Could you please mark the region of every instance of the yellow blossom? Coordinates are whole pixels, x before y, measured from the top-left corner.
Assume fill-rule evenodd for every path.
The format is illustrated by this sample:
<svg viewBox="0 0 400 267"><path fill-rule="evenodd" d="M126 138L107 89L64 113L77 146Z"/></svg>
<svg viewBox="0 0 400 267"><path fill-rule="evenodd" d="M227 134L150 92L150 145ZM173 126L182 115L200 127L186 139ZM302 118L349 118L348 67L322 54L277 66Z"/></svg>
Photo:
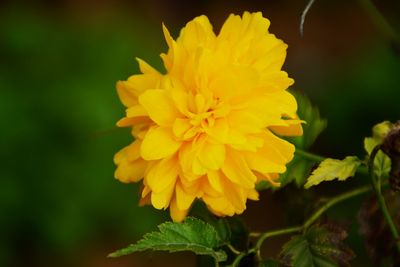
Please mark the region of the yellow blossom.
<svg viewBox="0 0 400 267"><path fill-rule="evenodd" d="M259 196L254 184L264 179L276 186L279 173L285 172L285 166L293 157L295 147L278 136L293 136L302 134L301 122L296 115L297 105L295 98L286 90L294 81L281 69L285 59L287 45L268 32L270 23L260 12L254 13L245 12L242 17L231 14L217 36L206 16L196 17L182 29L178 38L174 40L164 25L163 30L169 48L167 53L161 55L166 71L164 75L139 58L140 73L117 83L117 91L122 102L126 107L126 116L116 124L121 127L131 127L134 141L115 155L116 170L115 177L123 182L137 182L143 180L141 203L150 203L157 209L169 209L173 221L183 221L195 199L201 199L214 214L221 216L229 216L242 213L246 208L246 199L257 200Z"/></svg>

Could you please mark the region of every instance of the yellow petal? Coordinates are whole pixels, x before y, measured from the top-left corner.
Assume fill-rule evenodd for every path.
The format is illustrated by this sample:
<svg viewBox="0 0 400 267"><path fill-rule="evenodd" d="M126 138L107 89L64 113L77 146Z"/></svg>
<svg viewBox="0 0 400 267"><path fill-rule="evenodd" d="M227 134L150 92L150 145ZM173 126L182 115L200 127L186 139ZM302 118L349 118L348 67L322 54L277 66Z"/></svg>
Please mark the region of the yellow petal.
<svg viewBox="0 0 400 267"><path fill-rule="evenodd" d="M117 84L117 91L122 103L128 107L138 103L138 96L145 91L151 89L157 89L160 82L162 76L158 73L152 73L150 74L143 74L133 75L129 77L127 81L119 81Z"/></svg>
<svg viewBox="0 0 400 267"><path fill-rule="evenodd" d="M208 171L207 176L208 180L210 184L215 190L219 192L223 192L223 190L221 182L221 177L219 171Z"/></svg>
<svg viewBox="0 0 400 267"><path fill-rule="evenodd" d="M252 114L254 113L247 112L244 110L238 110L234 111L231 111L227 117L228 119L228 123L230 127L242 133L257 133L261 132L261 129L265 127L265 126L262 121L257 114Z"/></svg>
<svg viewBox="0 0 400 267"><path fill-rule="evenodd" d="M170 206L170 215L171 217L174 222L181 222L186 218L188 211L188 209L184 210L178 208L177 201L174 197L174 199L172 199Z"/></svg>
<svg viewBox="0 0 400 267"><path fill-rule="evenodd" d="M143 60L137 57L136 59L139 65L140 71L144 74L156 74L161 75L160 73L146 62Z"/></svg>
<svg viewBox="0 0 400 267"><path fill-rule="evenodd" d="M288 120L286 121L288 125L289 126L272 126L268 128L272 130L272 131L280 135L285 136L301 136L303 135L303 131L302 124L301 126L302 121L296 120Z"/></svg>
<svg viewBox="0 0 400 267"><path fill-rule="evenodd" d="M264 138L264 147L260 149L265 150L274 151L275 153L274 157L278 160L282 160L286 163L292 160L293 156L294 156L295 146L287 141L276 136L268 130L266 130L259 136L263 138Z"/></svg>
<svg viewBox="0 0 400 267"><path fill-rule="evenodd" d="M121 161L118 165L114 175L118 180L125 183L136 182L137 182L143 178L146 168L147 168L148 162L145 161L141 159L139 159L132 162L126 161L128 160Z"/></svg>
<svg viewBox="0 0 400 267"><path fill-rule="evenodd" d="M173 125L173 132L176 137L180 139L184 139L185 133L189 131L193 126L189 121L188 119L183 119L177 118L179 119L176 119Z"/></svg>
<svg viewBox="0 0 400 267"><path fill-rule="evenodd" d="M242 188L230 182L228 178L227 179L226 177L222 179L222 182L224 190L224 194L229 202L232 204L235 209L235 213L242 213L246 208L246 196Z"/></svg>
<svg viewBox="0 0 400 267"><path fill-rule="evenodd" d="M118 81L116 85L118 95L122 103L127 107L134 105L138 103L138 99L137 95L134 91L129 89L130 88L125 85L125 82L121 81Z"/></svg>
<svg viewBox="0 0 400 267"><path fill-rule="evenodd" d="M232 216L236 213L232 205L224 196L218 197L213 197L206 195L202 198L212 212L219 216Z"/></svg>
<svg viewBox="0 0 400 267"><path fill-rule="evenodd" d="M175 106L167 91L159 89L153 90L148 90L139 96L139 102L144 108L147 112L150 118L160 126L172 126L175 119L182 116L178 111Z"/></svg>
<svg viewBox="0 0 400 267"><path fill-rule="evenodd" d="M145 116L149 116L148 115L147 111L142 107L144 106L139 105L135 105L130 107L126 110L126 117L129 118Z"/></svg>
<svg viewBox="0 0 400 267"><path fill-rule="evenodd" d="M208 43L216 37L212 29L212 26L206 16L202 15L193 19L193 20L186 24L185 28L182 29L179 37L176 42L183 45L187 50L195 52L196 49L200 46L205 46L210 44Z"/></svg>
<svg viewBox="0 0 400 267"><path fill-rule="evenodd" d="M182 146L179 151L179 160L182 170L186 173L190 173L194 174L193 178L206 174L207 170L207 169L200 161L198 155L201 145L200 141L192 143L187 142L183 145ZM202 142L204 142L203 137Z"/></svg>
<svg viewBox="0 0 400 267"><path fill-rule="evenodd" d="M152 122L149 117L145 116L142 116L138 117L126 118L126 117L119 120L116 125L119 127L134 127L138 125L139 124L152 124Z"/></svg>
<svg viewBox="0 0 400 267"><path fill-rule="evenodd" d="M206 169L211 170L217 170L221 168L225 160L225 145L219 144L212 144L206 141L198 153L198 157L199 161Z"/></svg>
<svg viewBox="0 0 400 267"><path fill-rule="evenodd" d="M247 194L249 195L247 197L252 200L259 200L259 194L257 190L253 189L251 190L249 190Z"/></svg>
<svg viewBox="0 0 400 267"><path fill-rule="evenodd" d="M282 91L278 92L267 94L268 98L268 100L264 103L268 106L274 105L274 109L278 111L283 115L286 115L292 118L298 117L296 113L297 109L297 104L296 100L293 95L286 91Z"/></svg>
<svg viewBox="0 0 400 267"><path fill-rule="evenodd" d="M157 209L166 209L169 205L174 192L175 187L175 183L171 183L171 184L167 186L167 187L164 191L156 193L157 192L152 192L151 195L151 202L153 206Z"/></svg>
<svg viewBox="0 0 400 267"><path fill-rule="evenodd" d="M176 203L179 210L188 210L192 204L195 198L195 195L188 194L184 189L183 191L181 184L179 183L177 183L175 191L176 197Z"/></svg>
<svg viewBox="0 0 400 267"><path fill-rule="evenodd" d="M148 171L145 177L147 184L153 192L158 193L164 191L168 186L176 181L178 174L178 169L177 156L170 157L160 160L151 166Z"/></svg>
<svg viewBox="0 0 400 267"><path fill-rule="evenodd" d="M225 174L227 178L233 182L246 188L254 188L257 179L250 169L248 165L241 154L236 152L231 149L230 148L227 152L226 160L224 165L222 168L223 173Z"/></svg>
<svg viewBox="0 0 400 267"><path fill-rule="evenodd" d="M243 152L243 154L248 165L250 169L257 171L261 173L283 173L286 169L285 165L283 165L287 163L285 161L281 161L279 165L278 161L273 159L277 156L275 151L271 151L267 149L261 149L263 150L259 150L256 152Z"/></svg>
<svg viewBox="0 0 400 267"><path fill-rule="evenodd" d="M148 160L154 160L164 158L170 156L178 150L181 144L181 142L175 140L172 134L170 129L165 128L161 127L155 127L150 129L149 129L142 142L140 152L143 159Z"/></svg>

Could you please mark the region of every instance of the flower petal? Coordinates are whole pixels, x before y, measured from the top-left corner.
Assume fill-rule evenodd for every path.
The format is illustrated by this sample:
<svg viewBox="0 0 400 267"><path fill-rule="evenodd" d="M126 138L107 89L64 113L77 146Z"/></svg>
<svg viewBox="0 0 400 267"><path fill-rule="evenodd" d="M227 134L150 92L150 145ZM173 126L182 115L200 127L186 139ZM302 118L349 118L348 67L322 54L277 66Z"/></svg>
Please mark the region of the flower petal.
<svg viewBox="0 0 400 267"><path fill-rule="evenodd" d="M198 154L198 158L200 162L203 166L209 170L217 170L221 168L224 163L225 159L225 145L221 144L212 144L206 141L202 147L201 148Z"/></svg>
<svg viewBox="0 0 400 267"><path fill-rule="evenodd" d="M221 175L219 171L208 171L207 176L209 182L212 187L217 191L222 193L223 192L223 188L221 182Z"/></svg>
<svg viewBox="0 0 400 267"><path fill-rule="evenodd" d="M161 127L154 127L149 129L142 142L140 152L143 159L148 160L155 160L168 157L174 153L180 148L181 142L175 140L172 133L170 129Z"/></svg>
<svg viewBox="0 0 400 267"><path fill-rule="evenodd" d="M145 177L147 184L153 192L158 193L164 191L168 186L176 181L178 175L178 171L177 156L172 156L174 157L165 158L155 163L150 167Z"/></svg>
<svg viewBox="0 0 400 267"><path fill-rule="evenodd" d="M193 19L192 21L188 22L184 28L181 31L179 38L177 39L177 43L183 45L187 50L194 53L199 46L205 46L209 45L209 42L215 39L215 35L212 29L212 26L206 16L202 15Z"/></svg>
<svg viewBox="0 0 400 267"><path fill-rule="evenodd" d="M174 104L167 91L159 89L155 89L153 90L148 90L139 96L139 103L142 105L149 115L150 118L160 126L172 126L172 125L176 118L181 117L180 113L179 113Z"/></svg>
<svg viewBox="0 0 400 267"><path fill-rule="evenodd" d="M164 191L158 192L152 192L151 195L151 202L153 206L157 209L166 209L169 205L174 192L175 187L175 183L171 183L171 184L167 186L167 187Z"/></svg>
<svg viewBox="0 0 400 267"><path fill-rule="evenodd" d="M170 204L170 215L173 221L176 222L182 222L186 217L188 213L188 209L185 209L183 210L178 207L176 198L173 198Z"/></svg>
<svg viewBox="0 0 400 267"><path fill-rule="evenodd" d="M246 188L254 188L257 179L250 169L247 163L244 159L242 155L236 152L231 149L230 148L227 152L225 164L222 168L223 173L225 174L227 178L238 185L242 186Z"/></svg>
<svg viewBox="0 0 400 267"><path fill-rule="evenodd" d="M195 198L195 195L188 194L185 190L183 190L181 185L179 184L181 183L177 183L175 191L175 194L176 198L175 198L177 206L179 210L188 210L192 204Z"/></svg>

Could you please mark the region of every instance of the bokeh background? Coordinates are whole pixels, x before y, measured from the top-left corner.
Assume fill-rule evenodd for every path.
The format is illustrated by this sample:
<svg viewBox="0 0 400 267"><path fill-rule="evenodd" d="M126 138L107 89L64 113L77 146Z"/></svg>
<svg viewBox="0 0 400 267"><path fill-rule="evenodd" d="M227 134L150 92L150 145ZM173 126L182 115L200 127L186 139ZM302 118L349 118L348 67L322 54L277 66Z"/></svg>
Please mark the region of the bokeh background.
<svg viewBox="0 0 400 267"><path fill-rule="evenodd" d="M123 114L124 110L117 97L114 83L137 72L136 55L162 70L159 54L166 49L160 24L164 21L175 37L186 22L198 15L207 14L217 31L230 12L240 14L244 11L262 11L272 22L270 30L290 45L285 68L296 81L294 89L306 93L320 109L322 116L328 119L328 127L311 150L333 157L339 157L349 154L362 155L362 138L370 133L370 127L381 120L400 120L400 47L377 28L357 0L316 1L306 20L304 38L299 33L300 15L308 1L270 0L219 0L174 1L152 0L141 1L79 0L57 1L2 1L0 5L0 221L0 266L46 267L51 266L101 267L106 266L195 266L195 257L189 253L170 254L149 252L116 259L105 258L107 254L136 240L144 233L155 229L156 225L168 219L168 215L148 207L138 208L138 185L124 185L113 179L113 154L131 141L128 131L115 128L115 123ZM260 202L250 203L244 219L253 229L261 231L276 228L285 223L285 215L290 209L283 209L282 198L271 196L271 192L263 192ZM376 4L394 28L400 31L400 2L395 0L383 0ZM362 241L355 230L350 241L358 256L353 262L354 266L368 266ZM351 218L356 216L358 201L337 208L336 212ZM275 255L285 238L265 245L265 255ZM340 185L330 190L334 193L343 189Z"/></svg>

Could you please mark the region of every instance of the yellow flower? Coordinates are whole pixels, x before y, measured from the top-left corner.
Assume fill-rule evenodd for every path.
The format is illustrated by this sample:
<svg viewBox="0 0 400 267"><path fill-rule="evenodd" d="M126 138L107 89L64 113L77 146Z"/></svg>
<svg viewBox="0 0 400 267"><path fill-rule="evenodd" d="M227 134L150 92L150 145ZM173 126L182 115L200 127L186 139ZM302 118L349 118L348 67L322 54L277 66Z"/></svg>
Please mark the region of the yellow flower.
<svg viewBox="0 0 400 267"><path fill-rule="evenodd" d="M164 35L169 48L167 53L161 55L167 74L162 74L138 58L141 73L117 83L118 94L126 108L126 116L116 124L121 127L131 127L135 141L115 155L115 162L118 166L114 176L122 182L137 182L143 179L142 203L150 203L157 209L169 209L173 221L183 221L195 199L202 199L213 213L220 216L239 214L245 210L247 199L258 200L258 194L254 186L259 181L266 180L278 186L277 177L286 170L285 165L293 158L294 146L277 136L293 136L302 134L301 122L296 115L297 105L295 98L285 90L294 82L281 68L285 60L287 45L268 32L270 22L259 13L245 12L242 17L231 14L217 36L206 16L200 16L189 22L181 31L177 40L173 39L164 25Z"/></svg>

